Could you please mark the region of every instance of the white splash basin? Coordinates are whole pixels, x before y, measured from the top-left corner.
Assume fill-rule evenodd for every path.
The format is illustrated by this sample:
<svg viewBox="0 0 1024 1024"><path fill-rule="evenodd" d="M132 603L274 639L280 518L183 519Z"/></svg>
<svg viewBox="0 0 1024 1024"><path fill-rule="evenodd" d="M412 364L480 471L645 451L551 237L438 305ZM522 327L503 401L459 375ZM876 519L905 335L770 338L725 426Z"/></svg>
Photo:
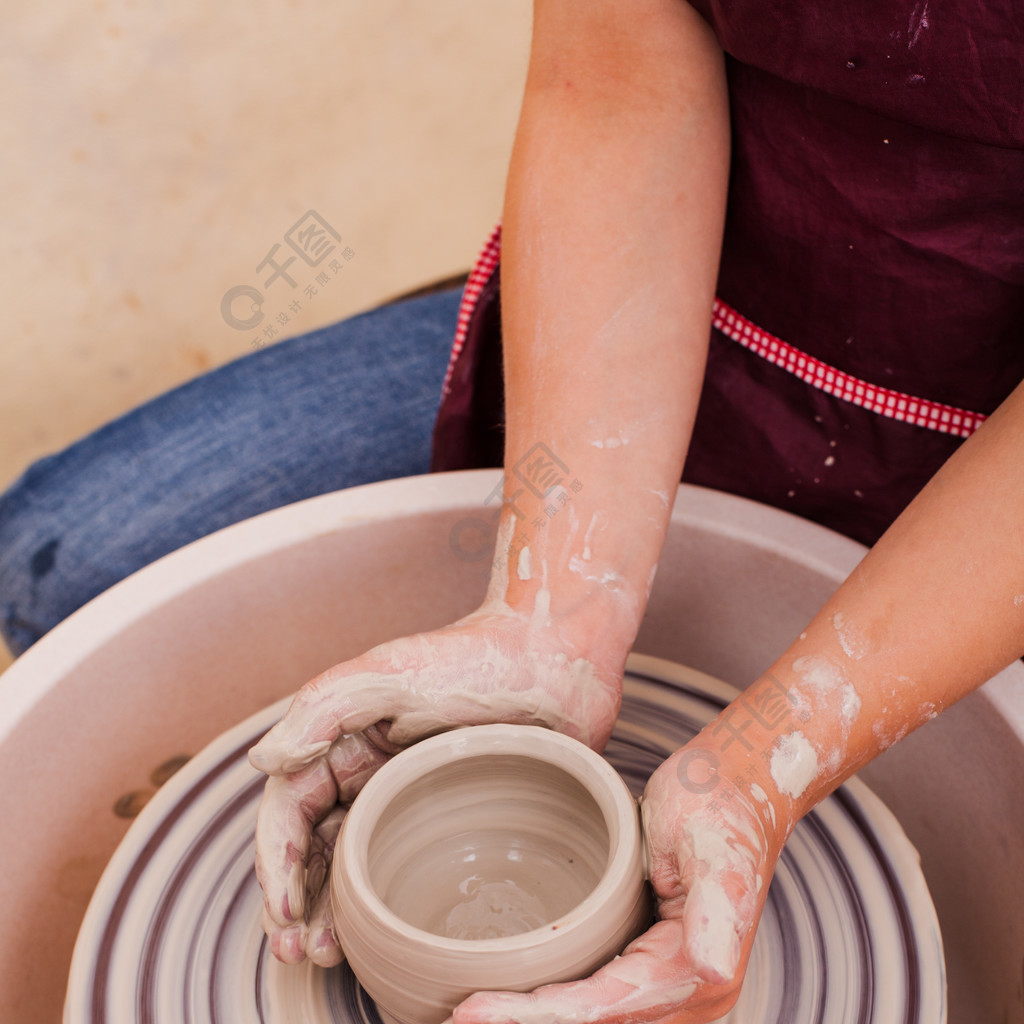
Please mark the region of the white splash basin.
<svg viewBox="0 0 1024 1024"><path fill-rule="evenodd" d="M443 624L473 608L483 595L485 562L456 557L449 542L453 526L468 517L490 523L495 505L484 507L500 476L486 471L397 480L312 499L236 525L166 557L102 595L45 637L0 677L0 826L4 869L0 876L0 949L0 1019L30 1023L59 1021L74 938L95 883L130 822L112 810L119 799L133 793L137 804L152 787L151 772L179 755L193 754L226 729L294 689L321 669L391 637ZM861 775L895 813L918 849L943 930L950 990L950 1020L962 1024L1024 1021L1020 958L1024 945L1024 825L1024 669L1017 664L868 767ZM636 650L685 664L742 688L779 654L863 555L860 545L781 512L715 493L683 486L678 495L666 549Z"/></svg>

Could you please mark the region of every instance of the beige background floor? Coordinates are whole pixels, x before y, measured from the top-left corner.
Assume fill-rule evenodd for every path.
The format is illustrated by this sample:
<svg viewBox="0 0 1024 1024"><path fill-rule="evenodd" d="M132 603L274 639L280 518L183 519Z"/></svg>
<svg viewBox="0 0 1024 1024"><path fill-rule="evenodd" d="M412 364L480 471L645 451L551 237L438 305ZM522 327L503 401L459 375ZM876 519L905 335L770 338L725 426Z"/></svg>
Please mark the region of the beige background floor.
<svg viewBox="0 0 1024 1024"><path fill-rule="evenodd" d="M155 394L251 350L356 312L423 283L467 269L497 217L527 55L530 0L267 0L263 2L184 0L156 7L133 0L60 0L44 5L8 5L0 19L0 94L5 98L0 130L0 210L8 256L0 290L5 332L0 355L0 489L15 478L31 460L55 450ZM258 265L270 255L279 265L294 253L285 237L311 209L341 237L333 252L314 268L318 250L288 267L297 288ZM221 313L224 294L240 284L263 292L263 322L253 329L232 328ZM241 295L228 308L238 322L251 315L251 302Z"/></svg>

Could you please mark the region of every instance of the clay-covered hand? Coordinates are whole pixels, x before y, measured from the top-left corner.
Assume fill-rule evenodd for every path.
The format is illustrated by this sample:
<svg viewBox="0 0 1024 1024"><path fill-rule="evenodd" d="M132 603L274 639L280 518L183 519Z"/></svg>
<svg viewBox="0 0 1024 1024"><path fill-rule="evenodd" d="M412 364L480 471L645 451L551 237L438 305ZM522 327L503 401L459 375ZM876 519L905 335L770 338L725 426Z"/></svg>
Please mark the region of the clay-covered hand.
<svg viewBox="0 0 1024 1024"><path fill-rule="evenodd" d="M425 737L456 727L497 722L544 725L602 750L617 717L621 696L622 663L596 666L567 647L550 621L484 608L448 627L386 643L317 677L299 691L285 717L250 751L251 764L270 775L258 815L256 866L264 897L264 924L274 955L288 963L298 962L305 956L326 967L343 958L332 930L327 889L330 853L344 810L371 774L395 752Z"/></svg>
<svg viewBox="0 0 1024 1024"><path fill-rule="evenodd" d="M585 980L542 987L530 993L482 992L467 998L453 1013L454 1024L550 1024L554 1021L571 1021L575 1024L637 1024L649 1022L704 1024L722 1017L735 1004L782 840L773 829L763 827L768 806L752 800L747 789L717 776L712 790L691 784L685 770L688 747L682 748L659 767L647 784L642 806L651 884L657 901L658 921L612 961Z"/></svg>

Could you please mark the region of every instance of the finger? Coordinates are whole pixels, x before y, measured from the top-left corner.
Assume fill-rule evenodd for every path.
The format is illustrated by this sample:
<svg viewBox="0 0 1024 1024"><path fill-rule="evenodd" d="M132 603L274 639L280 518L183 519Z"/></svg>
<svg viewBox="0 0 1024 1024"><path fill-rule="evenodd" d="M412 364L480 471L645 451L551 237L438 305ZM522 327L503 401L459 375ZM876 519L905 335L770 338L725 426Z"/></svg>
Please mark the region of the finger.
<svg viewBox="0 0 1024 1024"><path fill-rule="evenodd" d="M351 802L376 770L391 756L389 752L381 749L362 732L344 736L333 745L327 756L327 762L337 785L339 802L347 804Z"/></svg>
<svg viewBox="0 0 1024 1024"><path fill-rule="evenodd" d="M311 905L323 890L329 887L331 864L333 859L335 843L347 812L345 807L335 807L315 828L311 837L310 847L306 863L306 896Z"/></svg>
<svg viewBox="0 0 1024 1024"><path fill-rule="evenodd" d="M273 921L264 906L262 921L262 927L267 936L271 952L277 959L286 964L298 964L304 958L305 930L305 924L297 924L282 928Z"/></svg>
<svg viewBox="0 0 1024 1024"><path fill-rule="evenodd" d="M475 994L456 1007L453 1016L454 1024L550 1024L554 1021L572 1021L578 1024L650 1024L670 1018L677 1022L715 1019L707 1015L726 994L720 989L707 985L687 963L680 921L659 921L630 945L623 953L585 980L542 987L531 993L487 992Z"/></svg>
<svg viewBox="0 0 1024 1024"><path fill-rule="evenodd" d="M261 801L256 828L256 872L262 888L267 914L277 927L285 928L304 921L307 860L313 829L337 803L337 788L326 761L321 761L298 773L269 779Z"/></svg>
<svg viewBox="0 0 1024 1024"><path fill-rule="evenodd" d="M270 775L287 774L301 769L328 752L342 734L357 733L379 721L391 719L406 707L411 691L402 674L367 672L339 675L329 672L303 687L296 696L286 715L249 751L249 759L254 767Z"/></svg>
<svg viewBox="0 0 1024 1024"><path fill-rule="evenodd" d="M307 869L307 905L309 909L309 918L304 937L304 952L313 962L322 967L333 967L342 961L343 953L334 933L330 895L330 877L335 843L347 810L339 807L328 815L317 827L313 834Z"/></svg>
<svg viewBox="0 0 1024 1024"><path fill-rule="evenodd" d="M314 905L309 926L305 931L304 942L304 953L314 963L321 967L335 967L344 960L344 953L334 933L333 920L329 891L329 887L325 887L318 896Z"/></svg>
<svg viewBox="0 0 1024 1024"><path fill-rule="evenodd" d="M589 742L594 738L566 709L563 698L535 680L530 685L515 687L491 683L480 691L468 685L470 667L479 661L479 654L468 648L462 658L451 652L444 664L414 644L415 638L406 638L405 647L420 660L405 667L394 651L384 670L353 671L351 662L338 671L331 670L302 688L286 714L250 751L249 760L258 769L274 776L299 770L325 754L342 735L360 733L382 723L390 723L386 735L391 752L429 736L458 726L497 722L538 723ZM437 684L454 679L463 681L454 688ZM366 656L381 657L379 650Z"/></svg>
<svg viewBox="0 0 1024 1024"><path fill-rule="evenodd" d="M714 984L727 984L735 977L739 964L743 939L750 927L750 920L742 920L738 908L715 875L694 881L688 893L682 911L682 924L683 940L690 962L703 979Z"/></svg>
<svg viewBox="0 0 1024 1024"><path fill-rule="evenodd" d="M438 697L430 693L410 695L393 711L387 734L388 740L397 746L404 747L423 738L459 727L496 722L538 725L562 732L589 743L589 733L567 714L562 696L538 685L517 689L496 689L483 692L463 690Z"/></svg>

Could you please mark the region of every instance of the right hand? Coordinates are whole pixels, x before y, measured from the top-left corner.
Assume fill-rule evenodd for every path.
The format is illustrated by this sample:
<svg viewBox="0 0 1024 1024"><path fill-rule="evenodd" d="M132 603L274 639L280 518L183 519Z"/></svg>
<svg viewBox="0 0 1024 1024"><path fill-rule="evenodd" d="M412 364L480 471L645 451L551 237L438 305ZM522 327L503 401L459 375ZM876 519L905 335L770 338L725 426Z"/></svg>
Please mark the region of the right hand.
<svg viewBox="0 0 1024 1024"><path fill-rule="evenodd" d="M751 797L748 790L723 774L712 791L692 788L680 767L687 752L708 747L696 739L666 760L647 781L642 806L646 851L659 920L589 978L544 986L530 993L477 992L456 1007L452 1024L546 1024L553 1021L573 1021L582 1024L707 1024L720 1019L736 1003L774 869L787 832L775 829L767 807ZM713 758L719 763L718 750L711 748Z"/></svg>
<svg viewBox="0 0 1024 1024"><path fill-rule="evenodd" d="M330 918L329 885L331 851L345 808L373 772L396 752L428 736L462 726L499 722L542 725L567 734L600 751L608 740L619 710L625 652L609 664L595 665L568 646L547 616L523 616L504 606L482 609L443 629L394 640L330 669L300 689L285 717L250 751L251 764L270 775L259 812L256 840L256 870L264 895L264 924L274 956L292 964L308 956L323 967L339 963L343 955Z"/></svg>

